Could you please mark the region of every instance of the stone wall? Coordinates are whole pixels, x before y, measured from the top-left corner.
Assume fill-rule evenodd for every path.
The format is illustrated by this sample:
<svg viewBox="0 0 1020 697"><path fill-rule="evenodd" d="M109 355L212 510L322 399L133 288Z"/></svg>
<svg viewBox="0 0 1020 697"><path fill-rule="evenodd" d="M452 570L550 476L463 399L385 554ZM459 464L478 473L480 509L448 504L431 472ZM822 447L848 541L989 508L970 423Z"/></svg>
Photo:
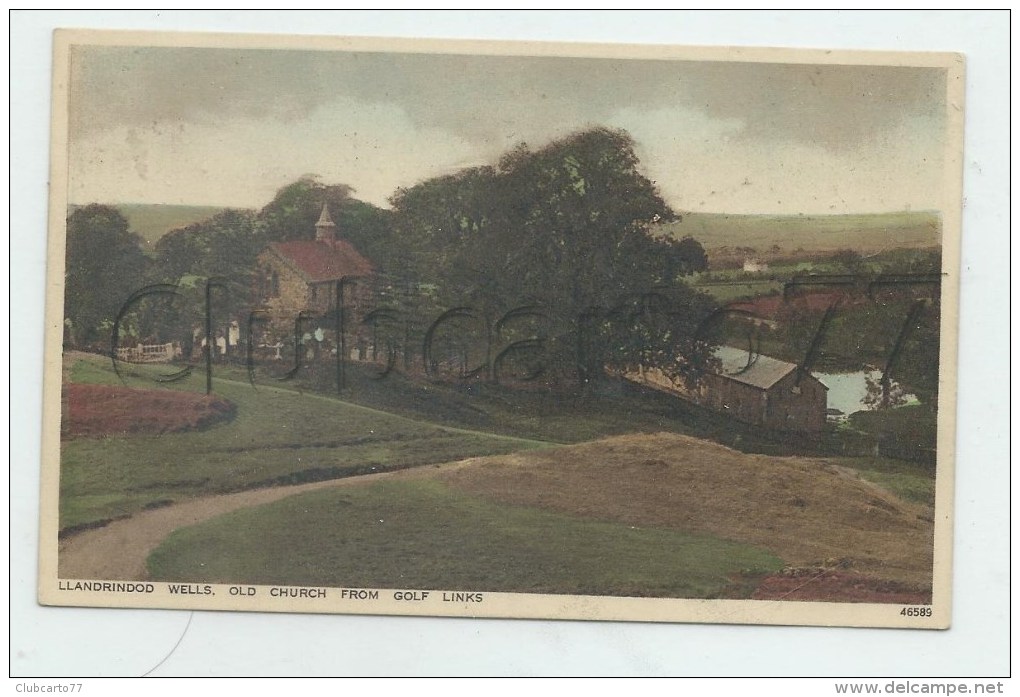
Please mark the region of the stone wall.
<svg viewBox="0 0 1020 697"><path fill-rule="evenodd" d="M318 315L325 315L328 323L332 320L336 296L335 281L328 281L312 284L308 283L303 275L273 253L268 250L259 255L256 269L259 279L259 306L269 312L269 321L264 327L270 333L279 338L289 338L293 336L295 322L301 312ZM351 282L344 289L346 335L353 346L357 342L363 343L370 330L360 324L364 314L371 310L374 302L369 285L365 283ZM273 293L272 273L276 274L276 287L279 293ZM307 327L312 328L312 323L308 323Z"/></svg>
<svg viewBox="0 0 1020 697"><path fill-rule="evenodd" d="M258 272L264 278L261 306L269 311L270 319L270 326L274 332L282 331L293 331L294 322L300 312L309 309L310 294L307 282L301 274L278 258L275 254L267 250L258 256ZM275 283L270 280L273 273L277 275Z"/></svg>

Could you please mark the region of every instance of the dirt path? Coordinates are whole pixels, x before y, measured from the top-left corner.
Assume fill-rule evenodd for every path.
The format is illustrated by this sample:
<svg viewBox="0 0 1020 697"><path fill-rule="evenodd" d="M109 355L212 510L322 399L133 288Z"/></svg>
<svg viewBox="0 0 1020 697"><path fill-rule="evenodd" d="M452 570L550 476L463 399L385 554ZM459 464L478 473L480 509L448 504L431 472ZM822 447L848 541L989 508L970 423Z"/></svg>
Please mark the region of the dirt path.
<svg viewBox="0 0 1020 697"><path fill-rule="evenodd" d="M159 544L176 529L193 525L235 510L269 503L297 494L325 488L362 485L385 478L422 476L423 471L435 472L437 468L452 470L471 464L475 458L455 462L394 472L387 472L298 485L267 488L196 499L154 510L144 511L97 529L82 532L60 541L58 577L68 579L147 580L146 560Z"/></svg>

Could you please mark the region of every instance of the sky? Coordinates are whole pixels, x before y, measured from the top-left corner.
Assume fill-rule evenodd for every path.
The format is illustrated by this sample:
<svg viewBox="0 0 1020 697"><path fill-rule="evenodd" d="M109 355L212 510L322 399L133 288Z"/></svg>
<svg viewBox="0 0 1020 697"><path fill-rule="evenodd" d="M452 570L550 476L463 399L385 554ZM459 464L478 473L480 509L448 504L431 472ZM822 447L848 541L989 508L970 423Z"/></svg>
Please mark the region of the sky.
<svg viewBox="0 0 1020 697"><path fill-rule="evenodd" d="M751 63L282 50L74 46L71 53L69 124L69 203L160 203L261 208L278 189L306 174L354 187L357 197L383 207L396 189L470 166L495 163L501 154L522 142L535 149L563 135L595 125L626 129L634 139L642 168L674 210L734 213L854 213L937 209L942 198L946 115L944 71L934 68Z"/></svg>

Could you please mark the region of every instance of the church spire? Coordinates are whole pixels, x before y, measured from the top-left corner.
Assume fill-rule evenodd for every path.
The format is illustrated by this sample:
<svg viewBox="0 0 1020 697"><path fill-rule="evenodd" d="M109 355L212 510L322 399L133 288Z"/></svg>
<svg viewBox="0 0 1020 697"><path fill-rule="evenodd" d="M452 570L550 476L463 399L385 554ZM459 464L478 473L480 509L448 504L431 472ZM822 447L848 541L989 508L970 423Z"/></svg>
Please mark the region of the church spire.
<svg viewBox="0 0 1020 697"><path fill-rule="evenodd" d="M319 219L315 226L316 228L316 240L332 245L336 240L336 225L331 219L327 204L324 202Z"/></svg>

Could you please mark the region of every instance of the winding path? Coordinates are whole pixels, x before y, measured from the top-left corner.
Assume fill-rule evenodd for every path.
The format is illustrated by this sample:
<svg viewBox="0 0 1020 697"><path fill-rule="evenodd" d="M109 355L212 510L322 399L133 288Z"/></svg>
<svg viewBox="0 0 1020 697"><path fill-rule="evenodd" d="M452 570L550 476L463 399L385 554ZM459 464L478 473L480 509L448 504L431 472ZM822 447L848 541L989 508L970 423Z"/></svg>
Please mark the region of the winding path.
<svg viewBox="0 0 1020 697"><path fill-rule="evenodd" d="M325 488L360 485L386 478L421 476L422 470L433 472L438 468L449 470L469 465L475 457L451 463L288 486L274 487L199 498L157 509L139 512L127 518L114 521L102 527L77 533L59 542L58 575L62 579L147 580L146 559L175 529L196 524L235 510L266 504L294 495Z"/></svg>

